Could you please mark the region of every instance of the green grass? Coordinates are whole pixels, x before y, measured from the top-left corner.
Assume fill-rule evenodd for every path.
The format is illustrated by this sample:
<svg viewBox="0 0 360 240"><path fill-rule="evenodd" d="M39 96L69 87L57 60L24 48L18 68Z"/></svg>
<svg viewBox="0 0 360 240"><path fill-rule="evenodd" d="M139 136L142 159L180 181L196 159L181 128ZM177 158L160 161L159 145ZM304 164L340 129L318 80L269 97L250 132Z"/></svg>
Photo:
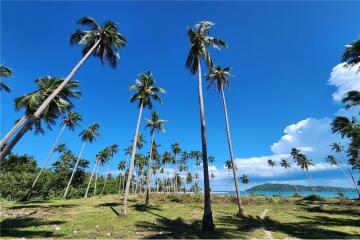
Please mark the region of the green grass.
<svg viewBox="0 0 360 240"><path fill-rule="evenodd" d="M230 197L214 197L212 206L216 230L211 232L201 232L201 220L203 209L202 198L198 196L175 196L153 195L149 206L143 205L144 196L130 196L128 215L123 217L119 217L121 197L117 196L106 196L87 199L35 201L25 203L7 202L1 202L1 238L8 238L22 237L31 238L173 238L266 238L264 230L271 231L272 238L347 238L360 238L360 206L358 201L341 202L336 199L329 199L324 202L317 202L303 201L298 198L287 198L245 197L244 201L246 214L242 217L236 217L237 208ZM264 209L270 209L264 219L259 218Z"/></svg>

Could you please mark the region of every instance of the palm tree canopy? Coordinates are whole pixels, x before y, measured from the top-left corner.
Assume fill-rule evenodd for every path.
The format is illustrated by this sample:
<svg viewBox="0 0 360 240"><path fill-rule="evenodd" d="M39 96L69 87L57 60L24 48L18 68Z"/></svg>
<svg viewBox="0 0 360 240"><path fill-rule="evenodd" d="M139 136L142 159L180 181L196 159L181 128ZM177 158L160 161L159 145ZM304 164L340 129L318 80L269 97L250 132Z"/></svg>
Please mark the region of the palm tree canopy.
<svg viewBox="0 0 360 240"><path fill-rule="evenodd" d="M267 162L269 166L273 168L274 167L276 166L276 162L271 159L268 159Z"/></svg>
<svg viewBox="0 0 360 240"><path fill-rule="evenodd" d="M118 145L116 144L114 144L110 146L106 149L109 151L110 157L114 157L112 156L117 153L119 148L118 149Z"/></svg>
<svg viewBox="0 0 360 240"><path fill-rule="evenodd" d="M233 161L229 160L228 159L225 163L225 167L229 170L235 168L233 169L237 170L237 168L236 164L233 164Z"/></svg>
<svg viewBox="0 0 360 240"><path fill-rule="evenodd" d="M54 148L54 152L62 153L66 151L67 149L67 145L65 143L61 143L59 144Z"/></svg>
<svg viewBox="0 0 360 240"><path fill-rule="evenodd" d="M69 111L67 116L64 117L62 122L61 124L68 127L71 131L74 131L76 126L80 126L79 123L81 120L82 122L82 117L79 113L75 112Z"/></svg>
<svg viewBox="0 0 360 240"><path fill-rule="evenodd" d="M346 47L342 57L342 60L346 62L345 67L352 67L356 65L360 62L360 39L354 41L350 44L345 46ZM360 70L360 66L357 71L358 73Z"/></svg>
<svg viewBox="0 0 360 240"><path fill-rule="evenodd" d="M103 149L97 153L96 157L96 161L101 165L103 165L109 161L111 154L108 147L104 149Z"/></svg>
<svg viewBox="0 0 360 240"><path fill-rule="evenodd" d="M93 52L93 56L98 57L103 65L106 59L114 69L117 65L117 61L121 58L119 53L121 47L125 47L127 42L125 38L122 34L118 32L118 25L111 21L106 21L101 27L92 17L83 17L77 21L77 23L86 26L90 30L85 30L79 29L71 35L70 40L70 45L79 44L84 45L82 52L83 56L93 47L98 40L100 40L99 44Z"/></svg>
<svg viewBox="0 0 360 240"><path fill-rule="evenodd" d="M187 175L186 180L188 184L192 183L193 179L193 175L189 172Z"/></svg>
<svg viewBox="0 0 360 240"><path fill-rule="evenodd" d="M198 66L200 59L204 59L208 67L211 68L214 66L211 56L208 50L208 47L211 46L217 49L220 49L220 47L227 47L227 44L222 40L218 38L209 36L210 30L214 25L214 23L207 21L202 21L198 23L192 28L188 28L187 32L191 46L187 58L185 65L190 71L194 75L198 70Z"/></svg>
<svg viewBox="0 0 360 240"><path fill-rule="evenodd" d="M138 149L142 149L144 145L145 142L146 144L145 138L143 134L138 134L137 139L136 146ZM132 140L131 140L132 142L134 141ZM132 153L132 148L131 151Z"/></svg>
<svg viewBox="0 0 360 240"><path fill-rule="evenodd" d="M0 77L8 77L12 76L12 72L11 69L2 65L0 65ZM3 90L7 92L10 92L10 88L1 80L3 79L0 79L0 91Z"/></svg>
<svg viewBox="0 0 360 240"><path fill-rule="evenodd" d="M187 151L183 151L181 155L181 161L182 165L186 166L188 158L189 158L189 155Z"/></svg>
<svg viewBox="0 0 360 240"><path fill-rule="evenodd" d="M162 157L162 161L165 165L166 164L170 163L171 159L171 153L169 151L165 151Z"/></svg>
<svg viewBox="0 0 360 240"><path fill-rule="evenodd" d="M240 178L242 183L244 184L248 184L249 182L249 177L246 175L242 175Z"/></svg>
<svg viewBox="0 0 360 240"><path fill-rule="evenodd" d="M137 92L131 96L130 101L132 103L136 101L138 101L139 105L139 107L142 105L151 109L152 109L153 104L152 103L152 99L161 103L162 103L161 97L157 94L162 93L166 93L165 89L162 88L155 85L155 81L151 72L147 71L139 74L138 79L136 79L136 83L135 84L130 86L128 90L134 90Z"/></svg>
<svg viewBox="0 0 360 240"><path fill-rule="evenodd" d="M346 96L342 99L342 103L344 103L345 104L347 109L348 109L354 106L360 105L360 91L349 91Z"/></svg>
<svg viewBox="0 0 360 240"><path fill-rule="evenodd" d="M344 147L339 143L334 143L330 145L332 151L335 151L337 153L343 152L344 151Z"/></svg>
<svg viewBox="0 0 360 240"><path fill-rule="evenodd" d="M132 152L132 146L130 146L124 149L125 155L129 155L130 156Z"/></svg>
<svg viewBox="0 0 360 240"><path fill-rule="evenodd" d="M332 155L328 155L326 158L326 160L330 165L337 166L339 164L335 157Z"/></svg>
<svg viewBox="0 0 360 240"><path fill-rule="evenodd" d="M168 121L160 119L159 120L159 116L157 112L156 111L152 111L151 116L153 117L150 119L144 119L146 120L146 124L145 128L150 128L150 132L153 133L156 131L159 133L160 132L164 132L165 134L165 130L163 125Z"/></svg>
<svg viewBox="0 0 360 240"><path fill-rule="evenodd" d="M180 153L181 151L181 149L179 143L175 143L171 145L171 148L174 155L176 155Z"/></svg>
<svg viewBox="0 0 360 240"><path fill-rule="evenodd" d="M211 163L213 163L215 161L215 157L213 156L209 156L208 158L208 162Z"/></svg>
<svg viewBox="0 0 360 240"><path fill-rule="evenodd" d="M221 66L217 66L215 67L210 69L210 70L209 74L205 76L205 78L209 83L208 88L209 88L214 85L215 85L216 89L220 91L225 88L229 88L229 77L231 77L235 78L236 77L229 72L233 69L230 67L226 67L222 68Z"/></svg>
<svg viewBox="0 0 360 240"><path fill-rule="evenodd" d="M291 164L287 161L289 160L283 159L280 161L280 166L285 168L286 169L290 168L291 166Z"/></svg>
<svg viewBox="0 0 360 240"><path fill-rule="evenodd" d="M122 171L125 170L126 166L126 162L127 161L123 160L119 162L121 163L118 164L118 169Z"/></svg>
<svg viewBox="0 0 360 240"><path fill-rule="evenodd" d="M333 133L340 133L342 137L346 137L345 136L349 137L354 129L359 127L359 125L357 123L355 118L353 116L352 120L349 120L347 117L339 116L332 121L331 126L332 127L331 129Z"/></svg>
<svg viewBox="0 0 360 240"><path fill-rule="evenodd" d="M90 143L96 140L97 137L100 136L100 125L96 122L92 124L88 127L89 128L84 130L78 135L82 137L82 141L86 142L90 142Z"/></svg>
<svg viewBox="0 0 360 240"><path fill-rule="evenodd" d="M78 88L80 86L79 82L75 81L69 81L54 99L50 103L41 115L40 118L35 121L36 130L40 132L44 132L41 126L41 119L49 126L55 124L55 120L67 111L71 110L73 106L71 99L74 98L79 99L81 94ZM30 115L36 112L36 111L45 100L51 95L54 90L58 88L60 84L64 81L63 78L46 76L47 77L42 77L35 80L37 90L19 97L15 98L15 107L17 111L23 109L25 110L25 114Z"/></svg>

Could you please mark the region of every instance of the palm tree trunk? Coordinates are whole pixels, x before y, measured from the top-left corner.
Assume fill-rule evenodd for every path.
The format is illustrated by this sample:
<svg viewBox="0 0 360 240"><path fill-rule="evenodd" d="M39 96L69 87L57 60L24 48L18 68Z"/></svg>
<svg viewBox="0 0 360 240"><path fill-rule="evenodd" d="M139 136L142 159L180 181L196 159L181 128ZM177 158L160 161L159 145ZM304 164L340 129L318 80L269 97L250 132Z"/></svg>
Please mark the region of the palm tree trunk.
<svg viewBox="0 0 360 240"><path fill-rule="evenodd" d="M230 155L230 159L233 167L233 174L235 186L236 196L237 194L237 200L239 211L239 215L243 215L244 211L241 199L240 191L239 191L237 175L236 171L234 165L235 167L233 152L232 144L231 139L229 123L228 116L226 100L224 92L223 86L221 86L221 93L224 111L225 116L226 128L228 144L229 151Z"/></svg>
<svg viewBox="0 0 360 240"><path fill-rule="evenodd" d="M174 158L175 156L174 162L175 160L174 169L174 192L176 195L177 191L177 155L175 154Z"/></svg>
<svg viewBox="0 0 360 240"><path fill-rule="evenodd" d="M309 173L305 170L304 169L305 174L306 174L309 185L314 195L316 195L316 191L314 189L310 180Z"/></svg>
<svg viewBox="0 0 360 240"><path fill-rule="evenodd" d="M26 122L15 136L5 147L1 152L0 155L0 162L10 153L12 149L17 143L32 126L35 120L35 118L34 117L30 117L28 121Z"/></svg>
<svg viewBox="0 0 360 240"><path fill-rule="evenodd" d="M122 176L120 172L119 177L119 187L118 192L119 196L121 192L121 188L122 184L121 186L122 182Z"/></svg>
<svg viewBox="0 0 360 240"><path fill-rule="evenodd" d="M49 104L65 86L71 79L81 66L87 59L92 53L96 47L100 44L101 38L94 44L94 45L84 56L65 79L59 86L40 106L34 114L33 117L35 119L40 117L43 112ZM8 154L9 154L14 145L21 139L18 139L14 144L5 151L3 157L3 151L0 156L0 161ZM33 120L29 119L28 119L27 123L28 122L30 121L32 126ZM13 135L13 133L9 135L9 137Z"/></svg>
<svg viewBox="0 0 360 240"><path fill-rule="evenodd" d="M150 188L151 179L152 163L152 154L153 150L154 134L155 132L152 133L152 134L150 150L149 162L148 166L147 177L147 182L146 197L145 204L148 205L149 203Z"/></svg>
<svg viewBox="0 0 360 240"><path fill-rule="evenodd" d="M121 214L126 216L127 204L128 197L129 191L131 178L133 173L134 163L136 151L136 146L139 128L140 126L141 118L143 107L143 103L141 103L137 123L136 129L134 137L134 141L133 145L132 152L131 160L129 168L129 172L126 184L124 197L123 202L123 206L121 210Z"/></svg>
<svg viewBox="0 0 360 240"><path fill-rule="evenodd" d="M315 185L314 184L310 173L308 173L309 175L310 182L311 182L314 189L316 195L318 195L318 193Z"/></svg>
<svg viewBox="0 0 360 240"><path fill-rule="evenodd" d="M206 136L205 120L204 103L202 89L202 84L201 67L200 58L198 58L198 92L199 96L200 114L201 133L202 149L203 168L204 176L204 213L202 221L202 229L207 231L212 230L215 228L213 221L211 205L210 190L209 176L208 165L207 153Z"/></svg>
<svg viewBox="0 0 360 240"><path fill-rule="evenodd" d="M98 164L98 162L97 160L93 168L89 181L86 191L85 196L84 194L84 198L87 198L88 197L88 193L91 185L92 179L94 175L95 170Z"/></svg>
<svg viewBox="0 0 360 240"><path fill-rule="evenodd" d="M63 197L63 199L66 199L69 189L71 183L77 167L81 157L83 151L85 146L86 142L83 142L82 147L80 152L76 163L73 169L72 174L69 181L64 194Z"/></svg>
<svg viewBox="0 0 360 240"><path fill-rule="evenodd" d="M356 191L357 191L359 198L360 200L360 192L358 188L358 186L350 169L348 165L346 163L346 167L348 172L351 177L351 179L354 185Z"/></svg>
<svg viewBox="0 0 360 240"><path fill-rule="evenodd" d="M9 139L23 124L24 123L25 123L29 116L28 115L24 115L13 127L3 138L0 143L0 150L1 148Z"/></svg>
<svg viewBox="0 0 360 240"><path fill-rule="evenodd" d="M158 173L158 169L156 172L156 191L158 194L159 190L159 182Z"/></svg>
<svg viewBox="0 0 360 240"><path fill-rule="evenodd" d="M45 168L46 168L49 161L53 155L54 151L55 148L58 143L59 140L66 126L64 125L61 129L51 149L43 167L42 168L35 179L31 187L26 195L22 200L27 200L30 196L38 180Z"/></svg>
<svg viewBox="0 0 360 240"><path fill-rule="evenodd" d="M97 181L98 177L98 173L99 163L96 169L95 176L94 190L94 194L92 195L96 196Z"/></svg>
<svg viewBox="0 0 360 240"><path fill-rule="evenodd" d="M105 189L107 181L107 176L105 176L105 179L103 187L100 193L100 195L102 195Z"/></svg>

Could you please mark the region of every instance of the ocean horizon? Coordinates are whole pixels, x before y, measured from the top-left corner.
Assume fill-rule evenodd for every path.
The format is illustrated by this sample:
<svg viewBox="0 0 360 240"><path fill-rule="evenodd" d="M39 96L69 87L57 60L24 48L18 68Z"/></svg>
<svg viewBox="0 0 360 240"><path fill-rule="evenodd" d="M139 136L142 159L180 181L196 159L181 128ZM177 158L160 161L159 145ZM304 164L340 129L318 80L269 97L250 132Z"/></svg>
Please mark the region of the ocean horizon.
<svg viewBox="0 0 360 240"><path fill-rule="evenodd" d="M249 196L252 192L256 195L263 196L272 196L279 193L279 192L271 191L240 191L241 196ZM319 196L326 198L333 198L338 197L337 193L335 192L318 192ZM235 191L212 191L211 193L215 195L226 195L233 196L237 195ZM354 199L358 198L358 195L356 191L351 191L349 192L343 192L343 193L345 197L350 199ZM284 192L280 192L280 194L280 195L284 197L288 197L292 196L297 192L293 191L282 191ZM304 197L314 194L310 191L304 191L299 193Z"/></svg>

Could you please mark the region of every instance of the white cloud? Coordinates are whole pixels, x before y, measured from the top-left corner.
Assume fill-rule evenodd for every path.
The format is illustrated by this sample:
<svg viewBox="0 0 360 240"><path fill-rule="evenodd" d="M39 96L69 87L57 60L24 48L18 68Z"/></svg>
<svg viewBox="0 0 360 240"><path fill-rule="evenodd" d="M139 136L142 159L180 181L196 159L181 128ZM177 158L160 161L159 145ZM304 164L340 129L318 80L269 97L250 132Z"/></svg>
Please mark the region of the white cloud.
<svg viewBox="0 0 360 240"><path fill-rule="evenodd" d="M341 101L341 100L348 91L355 90L360 90L360 74L356 74L357 68L358 70L359 65L353 67L349 69L350 68L344 68L344 63L341 63L334 67L330 75L330 79L328 81L329 84L334 86L338 88L337 89L336 92L332 94L333 99L336 101Z"/></svg>

